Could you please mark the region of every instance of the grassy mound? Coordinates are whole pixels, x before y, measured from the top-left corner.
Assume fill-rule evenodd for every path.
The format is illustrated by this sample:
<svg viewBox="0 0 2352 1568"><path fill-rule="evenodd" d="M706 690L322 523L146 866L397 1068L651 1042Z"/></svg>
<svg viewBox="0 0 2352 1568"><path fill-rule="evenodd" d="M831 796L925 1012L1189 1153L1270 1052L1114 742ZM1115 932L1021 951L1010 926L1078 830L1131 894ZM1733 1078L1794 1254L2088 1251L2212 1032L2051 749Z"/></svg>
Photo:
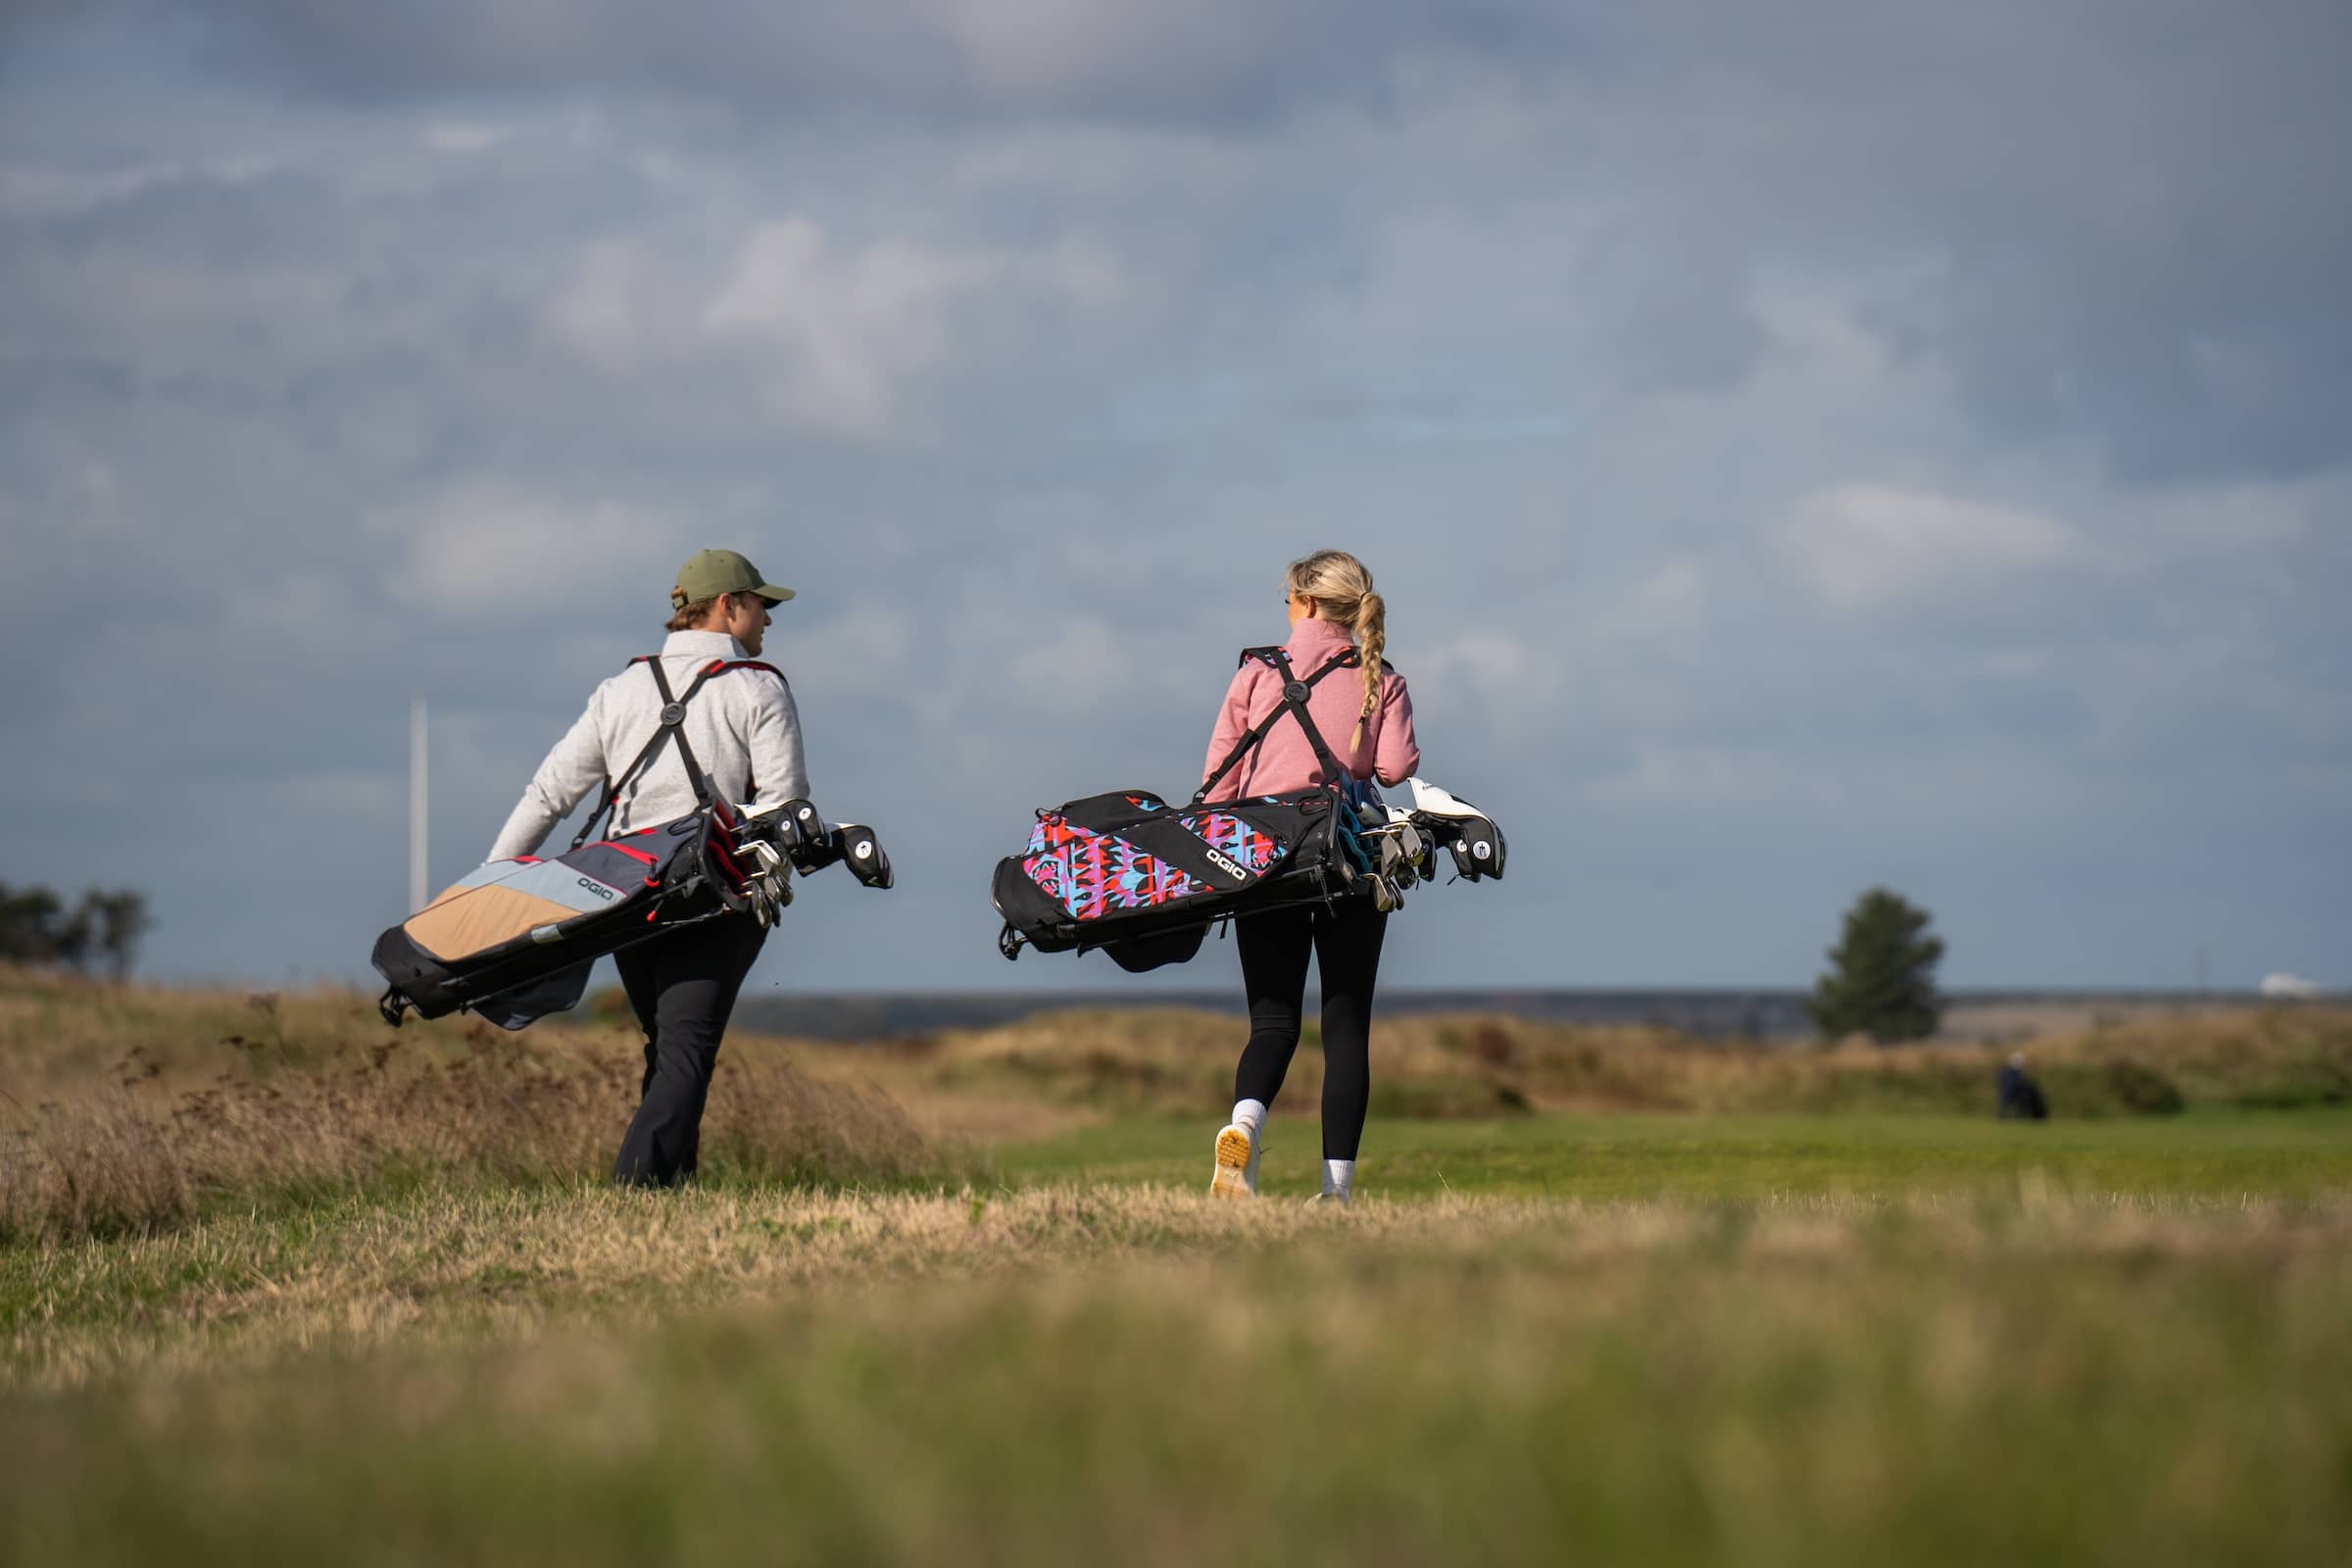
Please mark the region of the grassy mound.
<svg viewBox="0 0 2352 1568"><path fill-rule="evenodd" d="M154 1231L226 1205L314 1201L352 1192L382 1193L432 1180L568 1185L604 1172L637 1099L644 1062L634 1031L563 1029L506 1035L478 1022L452 1020L393 1032L348 993L232 999L14 977L0 1005L0 1244ZM942 1152L878 1090L803 1074L784 1052L753 1046L722 1055L704 1131L703 1161L737 1181L838 1183L932 1180L946 1169Z"/></svg>

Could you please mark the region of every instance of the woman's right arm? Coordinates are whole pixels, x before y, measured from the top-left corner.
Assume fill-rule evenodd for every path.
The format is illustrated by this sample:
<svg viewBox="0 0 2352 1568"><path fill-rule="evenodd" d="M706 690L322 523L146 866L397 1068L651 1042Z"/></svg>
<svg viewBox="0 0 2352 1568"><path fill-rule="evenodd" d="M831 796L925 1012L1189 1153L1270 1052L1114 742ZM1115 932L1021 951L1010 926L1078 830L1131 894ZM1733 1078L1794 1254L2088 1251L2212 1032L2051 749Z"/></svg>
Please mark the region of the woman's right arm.
<svg viewBox="0 0 2352 1568"><path fill-rule="evenodd" d="M490 850L488 860L506 859L536 853L548 835L592 790L601 788L606 778L606 760L596 713L603 692L601 687L585 712L547 755Z"/></svg>
<svg viewBox="0 0 2352 1568"><path fill-rule="evenodd" d="M1381 785L1394 785L1418 772L1421 757L1414 728L1412 707L1403 676L1391 673L1382 686L1375 766L1375 773Z"/></svg>

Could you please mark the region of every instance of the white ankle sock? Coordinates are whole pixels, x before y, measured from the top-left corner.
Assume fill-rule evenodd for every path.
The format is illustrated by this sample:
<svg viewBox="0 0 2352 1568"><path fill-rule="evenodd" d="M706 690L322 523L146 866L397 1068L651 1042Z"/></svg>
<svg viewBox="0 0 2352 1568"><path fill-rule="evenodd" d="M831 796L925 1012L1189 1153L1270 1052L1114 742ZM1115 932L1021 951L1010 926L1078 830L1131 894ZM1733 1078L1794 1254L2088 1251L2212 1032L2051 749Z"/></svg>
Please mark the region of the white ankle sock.
<svg viewBox="0 0 2352 1568"><path fill-rule="evenodd" d="M1253 1143L1257 1140L1268 1110L1265 1103L1252 1098L1235 1102L1231 1117L1232 1124L1245 1128L1250 1135Z"/></svg>
<svg viewBox="0 0 2352 1568"><path fill-rule="evenodd" d="M1323 1159L1322 1192L1326 1194L1350 1194L1355 1161L1351 1159Z"/></svg>

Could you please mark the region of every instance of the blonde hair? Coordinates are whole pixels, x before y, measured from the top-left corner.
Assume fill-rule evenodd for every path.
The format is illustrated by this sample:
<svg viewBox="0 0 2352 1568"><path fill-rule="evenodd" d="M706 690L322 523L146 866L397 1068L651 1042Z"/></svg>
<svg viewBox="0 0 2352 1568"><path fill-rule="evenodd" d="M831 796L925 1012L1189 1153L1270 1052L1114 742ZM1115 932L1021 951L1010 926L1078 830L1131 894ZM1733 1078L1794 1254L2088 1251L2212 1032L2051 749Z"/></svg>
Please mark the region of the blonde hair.
<svg viewBox="0 0 2352 1568"><path fill-rule="evenodd" d="M1350 749L1359 745L1379 701L1385 646L1385 601L1374 589L1372 575L1359 560L1344 551L1321 550L1294 562L1286 571L1290 592L1313 604L1317 617L1349 627L1361 655L1364 696Z"/></svg>

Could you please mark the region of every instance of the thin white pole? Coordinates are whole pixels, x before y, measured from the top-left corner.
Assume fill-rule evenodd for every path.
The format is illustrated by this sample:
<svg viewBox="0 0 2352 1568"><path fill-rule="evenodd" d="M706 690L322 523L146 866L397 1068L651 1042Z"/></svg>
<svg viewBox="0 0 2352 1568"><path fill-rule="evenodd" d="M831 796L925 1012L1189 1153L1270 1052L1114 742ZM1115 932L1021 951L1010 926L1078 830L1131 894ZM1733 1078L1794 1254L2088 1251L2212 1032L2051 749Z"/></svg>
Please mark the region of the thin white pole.
<svg viewBox="0 0 2352 1568"><path fill-rule="evenodd" d="M421 695L413 698L411 720L410 839L410 910L424 908L430 894L427 869L428 807L427 706Z"/></svg>

